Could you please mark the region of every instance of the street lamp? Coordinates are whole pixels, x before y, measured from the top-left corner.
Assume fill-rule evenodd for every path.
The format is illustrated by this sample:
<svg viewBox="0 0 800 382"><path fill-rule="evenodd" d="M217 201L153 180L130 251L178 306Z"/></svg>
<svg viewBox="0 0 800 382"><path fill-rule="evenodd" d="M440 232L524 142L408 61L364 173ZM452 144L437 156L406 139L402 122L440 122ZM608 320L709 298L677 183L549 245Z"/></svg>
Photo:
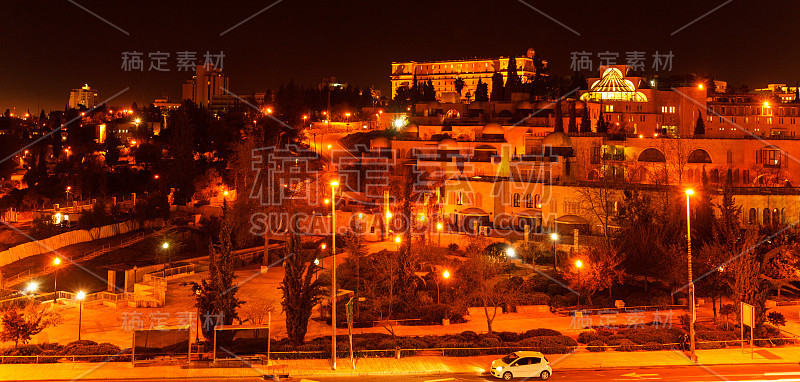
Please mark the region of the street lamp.
<svg viewBox="0 0 800 382"><path fill-rule="evenodd" d="M559 235L556 233L551 233L550 236L553 245L554 265L554 272L557 268L557 258L556 247L556 243L559 239Z"/></svg>
<svg viewBox="0 0 800 382"><path fill-rule="evenodd" d="M441 235L443 228L443 224L441 223L437 223L438 237L438 246L441 247Z"/></svg>
<svg viewBox="0 0 800 382"><path fill-rule="evenodd" d="M79 291L76 295L76 298L79 302L79 318L78 337L78 341L82 340L81 339L81 335L82 313L82 309L83 301L85 297L85 293L83 291Z"/></svg>
<svg viewBox="0 0 800 382"><path fill-rule="evenodd" d="M34 281L32 281L28 283L26 287L26 292L29 294L35 294L38 288L38 284Z"/></svg>
<svg viewBox="0 0 800 382"><path fill-rule="evenodd" d="M164 249L168 249L169 248L169 244L168 242L164 242L162 245L163 250Z"/></svg>
<svg viewBox="0 0 800 382"><path fill-rule="evenodd" d="M335 238L336 230L335 207L335 188L339 185L337 181L332 181L330 184L332 192L331 197L332 219L331 217L332 257L332 288L331 292L332 318L332 328L333 332L332 339L332 360L333 370L336 370L336 331L337 327L336 314L336 298L337 294L336 273L336 250Z"/></svg>
<svg viewBox="0 0 800 382"><path fill-rule="evenodd" d="M439 277L436 278L437 292L437 305L440 304L440 294L439 281L440 283ZM441 277L442 278L446 280L450 278L450 271L446 270L442 272Z"/></svg>
<svg viewBox="0 0 800 382"><path fill-rule="evenodd" d="M395 239L395 241L397 245L397 251L401 250L400 249L400 245L402 240L400 236L396 236Z"/></svg>
<svg viewBox="0 0 800 382"><path fill-rule="evenodd" d="M54 272L54 296L53 301L56 302L57 296L57 275L58 267L61 261L60 258L56 257L53 261L54 267L55 267Z"/></svg>
<svg viewBox="0 0 800 382"><path fill-rule="evenodd" d="M582 269L583 264L581 260L576 260L575 263L576 268L580 269L581 267Z"/></svg>
<svg viewBox="0 0 800 382"><path fill-rule="evenodd" d="M695 290L693 281L692 268L691 238L690 217L690 198L694 193L693 189L688 189L685 191L686 195L687 229L687 257L688 275L690 298L691 315L690 320L690 356L692 361L696 361L695 346L695 322L696 318L695 305Z"/></svg>
<svg viewBox="0 0 800 382"><path fill-rule="evenodd" d="M514 258L516 254L514 248L512 247L508 247L506 251L506 253L507 257L512 258Z"/></svg>

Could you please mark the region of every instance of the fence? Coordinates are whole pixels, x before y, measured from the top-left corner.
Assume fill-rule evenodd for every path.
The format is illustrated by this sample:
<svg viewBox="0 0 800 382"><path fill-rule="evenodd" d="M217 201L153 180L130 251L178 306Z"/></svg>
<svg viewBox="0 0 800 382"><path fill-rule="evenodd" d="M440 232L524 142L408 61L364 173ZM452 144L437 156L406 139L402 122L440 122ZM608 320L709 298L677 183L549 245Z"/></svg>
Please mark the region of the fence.
<svg viewBox="0 0 800 382"><path fill-rule="evenodd" d="M656 305L652 306L637 306L614 308L575 309L562 308L554 310L556 314L565 315L574 315L577 311L584 315L620 314L621 313L637 313L645 311L674 310L685 309L687 305Z"/></svg>
<svg viewBox="0 0 800 382"><path fill-rule="evenodd" d="M144 276L152 275L153 279L149 280L151 281L155 280L156 277L162 280L175 275L194 273L196 265L194 264L187 265L176 267L164 269L160 271L154 272Z"/></svg>

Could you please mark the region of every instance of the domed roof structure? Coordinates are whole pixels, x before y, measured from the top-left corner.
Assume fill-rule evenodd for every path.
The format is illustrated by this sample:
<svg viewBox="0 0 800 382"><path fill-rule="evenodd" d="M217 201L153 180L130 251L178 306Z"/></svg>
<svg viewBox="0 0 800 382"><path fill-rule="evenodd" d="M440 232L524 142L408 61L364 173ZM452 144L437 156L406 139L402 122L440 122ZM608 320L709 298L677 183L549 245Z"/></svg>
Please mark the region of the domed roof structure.
<svg viewBox="0 0 800 382"><path fill-rule="evenodd" d="M545 136L542 142L542 146L549 146L555 148L572 148L571 138L566 134L562 132L552 132Z"/></svg>
<svg viewBox="0 0 800 382"><path fill-rule="evenodd" d="M501 125L497 123L492 122L485 125L482 130L482 134L486 135L487 134L496 134L500 135L504 134L504 131Z"/></svg>
<svg viewBox="0 0 800 382"><path fill-rule="evenodd" d="M372 147L375 148L388 148L390 147L389 140L385 137L377 137L379 138L375 138L372 142Z"/></svg>
<svg viewBox="0 0 800 382"><path fill-rule="evenodd" d="M541 101L536 104L536 109L554 109L555 107L555 102Z"/></svg>
<svg viewBox="0 0 800 382"><path fill-rule="evenodd" d="M444 150L453 149L457 149L458 145L457 141L453 139L448 137L441 140L438 144L438 149Z"/></svg>
<svg viewBox="0 0 800 382"><path fill-rule="evenodd" d="M585 102L584 102L580 100L576 100L575 103L575 109L578 110L583 110L585 107Z"/></svg>
<svg viewBox="0 0 800 382"><path fill-rule="evenodd" d="M517 109L526 110L531 110L533 109L533 105L528 101L520 101L516 106Z"/></svg>
<svg viewBox="0 0 800 382"><path fill-rule="evenodd" d="M408 133L418 133L419 131L418 125L412 123L408 125L407 124L405 132Z"/></svg>
<svg viewBox="0 0 800 382"><path fill-rule="evenodd" d="M483 102L479 101L473 101L468 107L469 110L479 110L484 108Z"/></svg>

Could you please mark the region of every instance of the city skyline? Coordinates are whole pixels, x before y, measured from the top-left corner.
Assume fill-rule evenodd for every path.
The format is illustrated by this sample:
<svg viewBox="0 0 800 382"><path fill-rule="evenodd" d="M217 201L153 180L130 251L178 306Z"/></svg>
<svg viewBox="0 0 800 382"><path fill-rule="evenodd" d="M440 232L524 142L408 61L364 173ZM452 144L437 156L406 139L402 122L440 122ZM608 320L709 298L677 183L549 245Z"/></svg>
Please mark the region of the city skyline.
<svg viewBox="0 0 800 382"><path fill-rule="evenodd" d="M175 61L178 52L197 51L200 61L205 52L225 54L224 72L231 78L231 91L243 94L275 88L291 79L304 86L314 86L326 75L357 86L373 87L391 98L388 71L392 62L521 55L530 47L549 62L551 74L569 75L572 52L618 52L622 62L627 51L646 51L648 57L657 51L674 53L673 68L668 74L711 74L733 86L747 85L752 89L772 83L794 84L800 76L792 65L800 54L782 50L783 42L765 36L795 36L798 27L790 21L799 5L762 6L752 7L743 2L647 4L623 2L613 5L586 3L576 5L583 11L574 13L572 7L517 1L490 6L444 2L429 4L410 2L392 6L358 1L334 6L325 4L310 6L305 2L244 2L211 12L207 7L188 8L180 4L106 4L98 1L62 2L43 8L13 0L3 13L11 16L6 25L6 50L25 56L25 60L9 59L0 63L0 68L8 77L0 96L0 106L17 112L64 109L70 90L87 84L99 90L100 101L129 88L109 103L113 105L147 104L167 92L175 102L181 96L181 84L192 77L190 72L179 71ZM171 53L167 72L122 70L124 52ZM338 33L336 40L328 38L333 29ZM585 75L597 73L597 65Z"/></svg>

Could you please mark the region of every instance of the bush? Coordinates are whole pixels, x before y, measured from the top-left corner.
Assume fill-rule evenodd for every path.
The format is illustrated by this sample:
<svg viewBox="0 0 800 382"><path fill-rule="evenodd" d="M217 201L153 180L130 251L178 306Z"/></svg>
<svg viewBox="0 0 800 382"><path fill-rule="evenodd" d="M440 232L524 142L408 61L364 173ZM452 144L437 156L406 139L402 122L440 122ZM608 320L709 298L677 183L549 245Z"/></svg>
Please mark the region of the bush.
<svg viewBox="0 0 800 382"><path fill-rule="evenodd" d="M627 339L620 339L618 340L613 340L610 345L615 346L616 351L626 352L630 352L638 350L638 347L631 341Z"/></svg>
<svg viewBox="0 0 800 382"><path fill-rule="evenodd" d="M505 331L503 332L498 332L496 333L500 340L504 342L516 342L523 338L520 334L513 332L509 332Z"/></svg>
<svg viewBox="0 0 800 382"><path fill-rule="evenodd" d="M464 341L469 341L473 342L478 340L479 338L478 334L473 331L465 331L461 333L460 333L459 337Z"/></svg>
<svg viewBox="0 0 800 382"><path fill-rule="evenodd" d="M478 347L499 347L501 344L501 340L495 337L488 337L481 339L478 343Z"/></svg>
<svg viewBox="0 0 800 382"><path fill-rule="evenodd" d="M450 318L450 314L451 310L450 306L443 304L433 304L429 305L425 305L420 308L418 317L420 318L420 324L441 324L443 319Z"/></svg>
<svg viewBox="0 0 800 382"><path fill-rule="evenodd" d="M786 322L785 318L783 314L777 311L772 311L767 315L767 319L770 323L771 324L776 327L781 326L785 326Z"/></svg>
<svg viewBox="0 0 800 382"><path fill-rule="evenodd" d="M643 350L649 351L664 350L665 346L660 343L656 342L648 342L642 345L641 348Z"/></svg>
<svg viewBox="0 0 800 382"><path fill-rule="evenodd" d="M563 354L571 352L572 349L578 346L577 342L573 339L566 336L560 335L558 336L550 336L532 337L521 340L517 344L521 347L532 348L546 354Z"/></svg>
<svg viewBox="0 0 800 382"><path fill-rule="evenodd" d="M449 251L454 251L452 252L458 251L459 247L456 243L450 243L447 248L448 248Z"/></svg>
<svg viewBox="0 0 800 382"><path fill-rule="evenodd" d="M546 336L560 336L563 334L560 332L552 329L544 328L535 329L529 330L519 336L522 338L539 337Z"/></svg>
<svg viewBox="0 0 800 382"><path fill-rule="evenodd" d="M549 305L551 297L545 293L533 292L535 293L522 293L518 295L518 300L517 305Z"/></svg>
<svg viewBox="0 0 800 382"><path fill-rule="evenodd" d="M609 339L606 337L594 332L586 331L588 332L582 332L578 334L577 342L583 344L588 344L596 341L605 342Z"/></svg>
<svg viewBox="0 0 800 382"><path fill-rule="evenodd" d="M662 344L677 343L681 332L673 329L666 329L646 328L644 329L625 329L618 332L626 338L637 344L644 344L652 342Z"/></svg>
<svg viewBox="0 0 800 382"><path fill-rule="evenodd" d="M605 347L603 341L597 340L596 340L589 342L587 345L587 349L591 352L603 352L605 351Z"/></svg>

